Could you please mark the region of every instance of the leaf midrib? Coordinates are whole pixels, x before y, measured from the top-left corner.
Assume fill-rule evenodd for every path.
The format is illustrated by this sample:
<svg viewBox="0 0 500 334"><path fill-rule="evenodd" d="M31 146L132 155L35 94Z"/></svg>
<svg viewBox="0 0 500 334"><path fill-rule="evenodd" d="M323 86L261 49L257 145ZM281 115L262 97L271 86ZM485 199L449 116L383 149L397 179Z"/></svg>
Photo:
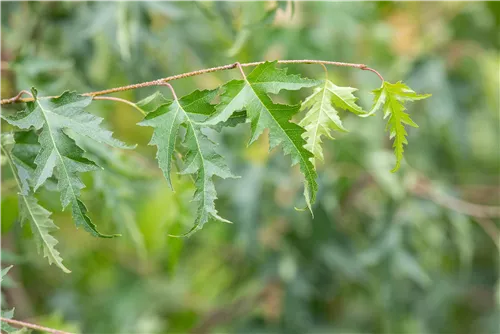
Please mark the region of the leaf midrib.
<svg viewBox="0 0 500 334"><path fill-rule="evenodd" d="M188 114L178 101L177 100L178 109L179 111L179 109L183 111L185 115L190 128L191 128L196 144L198 153L202 162L202 167L200 167L200 174L202 170L203 176L203 189L202 202L201 200L203 211L205 207L206 198L205 193L206 184L205 179L206 170L205 169L205 162L196 132L192 122ZM186 168L190 166L193 162L194 164L194 158L192 163L188 166Z"/></svg>
<svg viewBox="0 0 500 334"><path fill-rule="evenodd" d="M45 238L39 225L29 204L28 205L27 197L23 195L19 195L24 198L23 199L26 205L26 207L34 223L31 226L35 225L39 235L45 245L46 245L45 250L48 250L51 256L51 259L60 266L65 268L65 266L57 259L55 253L54 255L53 250L55 250L55 248L51 247L48 242Z"/></svg>
<svg viewBox="0 0 500 334"><path fill-rule="evenodd" d="M46 113L51 111L46 111L41 104L37 98L36 101L41 110L49 131L49 135L51 139L54 148L60 160L63 167L64 172L73 196L74 203L70 204L73 206L71 207L75 206L79 207L77 209L81 219L86 222L85 218L78 205L76 193L75 194L74 189L71 183L71 180L63 159L62 156L59 151L54 138L52 134L52 131L50 123L48 117Z"/></svg>
<svg viewBox="0 0 500 334"><path fill-rule="evenodd" d="M326 86L327 84L325 80L325 83L322 96L320 110L317 120L314 134L314 138L312 148L314 150L316 143L318 130L320 123L321 114L323 111L324 101L326 94L327 87ZM328 115L327 116L328 118Z"/></svg>
<svg viewBox="0 0 500 334"><path fill-rule="evenodd" d="M268 113L276 124L278 124L278 125L281 130L289 140L292 144L301 160L308 173L306 177L308 180L309 185L312 187L311 176L312 174L310 169L307 165L307 163L302 156L299 149L293 140L290 139L286 132L281 126L279 122L275 119L273 115L266 106L252 86L250 82L245 77L245 80L248 85L258 100Z"/></svg>
<svg viewBox="0 0 500 334"><path fill-rule="evenodd" d="M65 268L65 266L58 260L57 260L56 256L53 252L53 247L50 247L42 232L36 219L27 200L27 196L20 193L19 194L23 199L34 224L39 233L40 237L45 245L46 245L45 249L48 249L52 259L54 260L54 262ZM7 158L10 167L13 172L16 183L20 191L22 191L22 188L19 177L16 172L12 159L9 153L5 150L3 146L1 146L1 150L5 152L4 153Z"/></svg>

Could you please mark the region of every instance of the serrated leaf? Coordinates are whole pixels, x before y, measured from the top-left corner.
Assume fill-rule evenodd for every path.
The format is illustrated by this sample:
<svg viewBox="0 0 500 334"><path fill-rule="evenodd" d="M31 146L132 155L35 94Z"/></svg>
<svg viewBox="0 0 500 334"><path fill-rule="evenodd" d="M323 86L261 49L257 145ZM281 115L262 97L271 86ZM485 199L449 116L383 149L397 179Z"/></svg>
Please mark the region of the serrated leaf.
<svg viewBox="0 0 500 334"><path fill-rule="evenodd" d="M30 227L37 245L38 253L42 252L44 257L47 257L49 264L55 263L60 269L67 273L72 272L62 264L63 259L61 258L60 254L55 248L58 242L49 232L59 229L50 218L51 213L40 205L32 192L28 189L28 193L23 193L24 187L19 170L16 171L16 164L14 161L14 155L6 150L2 145L2 151L5 155L8 161L19 189L19 211L21 227L25 221L30 221ZM28 131L17 136L17 140L21 141L30 142L26 140L26 136L31 137ZM25 163L30 164L30 159L28 158ZM2 269L2 278L6 273Z"/></svg>
<svg viewBox="0 0 500 334"><path fill-rule="evenodd" d="M307 204L310 210L312 204L315 200L317 189L316 172L310 160L314 155L303 146L307 143L302 137L305 130L300 126L291 122L291 117L299 111L299 105L291 106L274 103L267 94L276 94L283 90L297 90L302 88L316 86L319 82L315 80L306 79L296 75L288 75L286 69L276 69L276 62L267 62L258 66L249 74L245 80L232 80L223 86L224 92L214 114L206 123L213 124L226 121L234 113L242 110L246 111L251 123L252 134L249 144L253 143L262 133L264 129L269 128L270 150L281 144L285 154L290 154L292 161L292 166L299 163L301 170L305 177L305 188L304 192Z"/></svg>
<svg viewBox="0 0 500 334"><path fill-rule="evenodd" d="M407 134L404 124L417 128L418 126L405 111L404 102L409 101L414 101L428 98L432 94L418 94L400 81L394 84L384 81L381 87L373 91L374 99L373 107L368 114L361 116L369 116L374 114L378 109L383 108L384 118L389 117L385 130L390 132L390 139L394 139L393 146L396 159L396 164L392 171L393 172L398 170L403 159L404 145L408 145Z"/></svg>
<svg viewBox="0 0 500 334"><path fill-rule="evenodd" d="M322 135L332 139L330 132L333 130L343 132L349 132L344 127L340 118L338 109L343 109L359 115L366 113L356 103L357 98L352 93L358 89L347 87L341 87L337 86L328 80L324 80L322 85L316 88L312 94L302 103L301 110L309 110L299 124L307 130L303 135L307 142L305 147L315 155L311 160L313 164L316 157L322 161L324 160L322 146Z"/></svg>
<svg viewBox="0 0 500 334"><path fill-rule="evenodd" d="M209 219L213 219L224 222L230 222L219 216L215 207L216 193L213 181L213 176L224 178L235 177L229 170L223 159L215 150L215 145L202 131L203 121L214 112L214 106L209 103L215 97L216 91L196 91L178 100L171 101L161 104L155 104L152 99L138 103L143 109L148 110L148 104L159 105L154 111L150 112L139 125L153 127L154 131L150 144L158 146L157 156L160 167L171 186L170 176L172 160L174 156L176 140L181 126L187 129L183 144L188 150L187 154L183 157L184 167L180 174L195 174L195 192L193 200L198 203L197 216L193 228L184 235L189 235L202 228ZM155 99L164 100L162 96L157 95Z"/></svg>
<svg viewBox="0 0 500 334"><path fill-rule="evenodd" d="M71 204L73 218L77 227L83 226L85 230L98 237L114 237L115 235L104 235L98 232L88 216L86 207L79 198L81 190L84 186L79 177L79 173L95 170L99 167L92 161L83 156L84 152L67 133L72 132L85 136L101 143L120 148L131 148L113 137L111 132L100 127L101 118L88 113L83 110L91 103L92 98L79 95L73 92L65 92L59 97L47 99L38 99L36 89L32 91L35 101L27 103L27 107L24 111L9 117L2 115L9 123L23 129L33 128L37 130L42 130L38 138L41 148L35 159L36 168L33 177L35 191L50 177L54 174L58 180L58 187L63 208Z"/></svg>
<svg viewBox="0 0 500 334"><path fill-rule="evenodd" d="M51 213L41 206L32 194L28 196L20 195L20 219L22 224L25 221L29 221L31 229L35 239L39 253L42 252L44 257L47 257L49 264L55 264L66 273L72 272L62 264L63 259L61 258L60 253L54 248L59 242L49 233L58 229L58 228L50 218Z"/></svg>

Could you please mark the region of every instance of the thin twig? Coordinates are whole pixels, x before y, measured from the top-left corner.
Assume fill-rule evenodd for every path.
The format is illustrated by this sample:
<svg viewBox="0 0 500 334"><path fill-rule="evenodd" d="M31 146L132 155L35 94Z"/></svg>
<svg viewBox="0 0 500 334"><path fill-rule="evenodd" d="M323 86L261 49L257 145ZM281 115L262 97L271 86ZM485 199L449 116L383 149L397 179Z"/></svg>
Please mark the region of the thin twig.
<svg viewBox="0 0 500 334"><path fill-rule="evenodd" d="M151 81L114 88L99 91L84 93L81 95L86 96L92 96L92 97L130 90L147 87L163 85L167 82L175 80L199 75L224 70L233 69L239 67L249 67L263 64L266 61L258 61L260 62L242 63L244 64L236 63L189 72L171 76ZM317 64L356 68L373 72L384 82L384 79L379 72L371 68L364 64L347 63L341 62L317 60L278 60L278 64ZM14 103L17 102L26 102L33 101L33 98L21 98L17 96L13 98L5 99L1 99L1 105ZM48 98L52 98L56 96L49 96Z"/></svg>
<svg viewBox="0 0 500 334"><path fill-rule="evenodd" d="M241 74L244 79L244 80L248 80L247 79L246 75L243 69L241 64L238 62L235 63L235 64L238 69L239 70Z"/></svg>
<svg viewBox="0 0 500 334"><path fill-rule="evenodd" d="M25 90L21 90L17 95L11 98L7 99L3 99L1 102L2 106L4 104L8 104L18 102L26 102L22 100L31 101L33 101L33 97L31 93ZM27 99L23 99L20 97L24 94L26 94L31 96L31 98Z"/></svg>
<svg viewBox="0 0 500 334"><path fill-rule="evenodd" d="M30 328L38 331L51 333L54 334L72 334L69 332L67 332L50 328L49 328L34 324L16 320L12 319L8 319L3 317L0 317L0 321L2 321L17 326Z"/></svg>
<svg viewBox="0 0 500 334"><path fill-rule="evenodd" d="M325 65L321 63L320 65L321 65L325 73L325 80L328 80L328 71Z"/></svg>
<svg viewBox="0 0 500 334"><path fill-rule="evenodd" d="M175 100L176 100L177 102L178 98L173 87L170 83L166 82L165 83L161 83L163 84L161 85L168 86L171 92L174 99Z"/></svg>
<svg viewBox="0 0 500 334"><path fill-rule="evenodd" d="M100 96L96 96L92 98L95 100L107 100L121 102L127 104L131 106L137 110L143 115L145 116L147 114L144 110L139 107L134 103L130 101L124 99L113 97Z"/></svg>

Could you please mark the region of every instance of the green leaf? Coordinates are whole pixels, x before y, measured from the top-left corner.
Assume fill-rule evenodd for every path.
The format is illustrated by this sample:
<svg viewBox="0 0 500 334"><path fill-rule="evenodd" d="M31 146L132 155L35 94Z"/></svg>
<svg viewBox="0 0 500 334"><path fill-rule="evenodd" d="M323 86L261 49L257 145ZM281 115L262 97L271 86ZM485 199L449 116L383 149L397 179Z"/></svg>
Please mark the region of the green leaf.
<svg viewBox="0 0 500 334"><path fill-rule="evenodd" d="M372 92L375 96L372 108L368 114L362 116L368 116L372 115L383 106L384 118L389 117L385 130L390 132L390 139L394 139L393 146L396 159L396 164L392 172L398 171L403 158L404 146L408 144L405 124L417 128L419 126L410 118L409 114L405 112L404 102L409 101L414 101L428 98L432 94L418 94L400 81L394 84L384 81L381 87Z"/></svg>
<svg viewBox="0 0 500 334"><path fill-rule="evenodd" d="M72 272L62 264L63 259L61 258L60 254L55 248L58 242L49 232L59 229L50 218L51 213L41 206L32 194L28 196L22 195L19 196L20 200L20 219L22 224L25 221L29 221L31 229L35 239L39 253L43 251L43 256L48 258L49 264L54 263L62 270L66 273Z"/></svg>
<svg viewBox="0 0 500 334"><path fill-rule="evenodd" d="M60 254L55 248L58 242L49 232L59 229L50 218L51 213L40 205L32 192L28 189L28 193L24 193L24 185L22 180L23 174L18 170L16 171L13 152L8 152L6 148L2 144L2 151L5 155L14 174L14 178L20 191L19 194L20 221L22 226L25 221L29 221L30 225L39 253L43 252L44 257L47 257L49 264L55 263L60 269L67 273L72 272L62 264L63 259L61 258ZM14 136L21 142L27 138L32 138L29 132L17 134ZM30 165L29 158L25 162ZM2 277L5 275L4 270L2 270ZM23 151L25 153L28 157L28 151ZM22 160L20 157L16 160Z"/></svg>
<svg viewBox="0 0 500 334"><path fill-rule="evenodd" d="M83 111L91 102L92 98L79 95L73 92L65 92L59 97L47 99L38 99L36 89L31 89L35 100L27 103L27 109L10 117L3 116L9 123L23 129L35 128L37 130L42 129L38 139L41 148L35 159L36 168L33 177L35 191L50 177L54 174L58 180L58 187L63 208L71 204L73 218L77 227L83 226L85 230L98 237L113 237L117 235L104 235L98 232L88 216L86 207L79 198L81 190L84 186L79 177L78 173L96 170L98 166L92 161L83 156L84 152L68 134L72 132L88 137L98 142L121 148L131 148L120 141L113 138L111 132L99 127L103 119Z"/></svg>
<svg viewBox="0 0 500 334"><path fill-rule="evenodd" d="M216 124L227 121L234 112L245 110L251 123L252 134L249 144L253 143L262 133L264 129L269 128L270 150L281 144L284 152L291 156L292 166L299 163L301 170L305 177L305 186L304 193L307 205L311 210L311 205L315 200L317 190L316 173L314 166L310 160L314 155L303 146L307 143L302 136L305 130L297 124L291 122L291 118L299 111L300 105L291 106L279 104L275 104L267 94L276 94L283 90L296 90L306 87L316 86L319 82L301 77L297 75L288 75L286 69L276 69L276 62L267 62L255 68L245 80L234 80L227 83L223 86L224 92L221 96L221 102L217 105L215 114L205 124Z"/></svg>
<svg viewBox="0 0 500 334"><path fill-rule="evenodd" d="M40 150L40 145L38 141L38 137L34 130L29 131L18 131L14 133L14 138L15 144L10 153L13 162L17 170L17 174L21 184L20 193L27 196L33 186L32 182L35 169L36 169L35 159Z"/></svg>
<svg viewBox="0 0 500 334"><path fill-rule="evenodd" d="M344 127L340 118L338 109L342 109L347 110L356 114L364 114L365 112L356 103L357 98L352 93L358 89L347 87L339 87L328 80L324 80L322 85L316 88L312 94L302 103L301 110L309 110L299 124L307 130L303 135L307 142L305 147L315 155L311 160L314 163L315 156L322 161L324 160L322 147L321 147L323 135L333 140L329 130L333 130L343 132L348 132Z"/></svg>
<svg viewBox="0 0 500 334"><path fill-rule="evenodd" d="M4 276L8 275L7 274L13 266L14 265L11 265L5 268L1 269L0 276L0 283L3 280Z"/></svg>
<svg viewBox="0 0 500 334"><path fill-rule="evenodd" d="M224 178L235 177L230 171L223 159L215 150L216 145L201 131L204 126L203 121L214 112L214 106L210 104L218 91L195 91L179 100L169 101L165 100L160 94L137 103L146 111L153 109L139 125L153 127L154 131L150 144L158 146L157 157L159 165L171 187L170 177L175 150L176 139L182 125L186 130L183 144L187 149L187 154L183 157L184 167L180 174L195 174L195 189L194 200L198 203L197 216L193 228L183 236L187 236L202 228L208 220L213 219L224 222L230 222L219 216L215 207L216 193L213 181L213 176ZM163 104L154 102L155 101L168 101Z"/></svg>
<svg viewBox="0 0 500 334"><path fill-rule="evenodd" d="M2 321L0 324L0 329L5 332L8 333L14 333L19 330L18 329L14 327L12 327L9 323ZM1 310L0 314L2 318L8 319L12 319L14 314L15 308L11 308L13 309L7 311L5 310Z"/></svg>

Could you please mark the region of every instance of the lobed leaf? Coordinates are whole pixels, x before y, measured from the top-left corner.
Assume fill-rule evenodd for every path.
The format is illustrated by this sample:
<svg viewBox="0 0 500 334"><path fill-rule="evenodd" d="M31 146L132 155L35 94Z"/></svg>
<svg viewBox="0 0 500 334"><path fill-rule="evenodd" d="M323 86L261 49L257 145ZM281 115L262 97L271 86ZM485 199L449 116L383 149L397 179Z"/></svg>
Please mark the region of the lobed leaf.
<svg viewBox="0 0 500 334"><path fill-rule="evenodd" d="M25 221L29 221L31 230L34 236L35 241L39 253L43 251L43 256L48 258L49 264L55 263L60 269L67 273L71 272L62 263L63 259L61 258L60 254L55 248L58 242L50 233L58 228L50 218L51 213L44 208L39 204L32 191L25 189L26 183L21 180L26 176L25 173L32 175L30 166L23 172L16 168L21 162L28 166L32 165L32 159L28 159L30 155L29 150L24 150L17 148L18 154L22 153L26 156L16 157L13 151L9 152L2 145L2 150L5 155L14 174L14 178L20 191L19 196L20 221L22 226ZM14 136L19 143L31 143L26 144L28 148L36 145L29 142L33 140L32 132L19 133ZM2 277L7 273L2 271ZM18 163L14 163L17 159ZM26 158L24 161L22 158Z"/></svg>
<svg viewBox="0 0 500 334"><path fill-rule="evenodd" d="M392 171L393 172L397 171L400 167L401 162L403 158L404 146L408 144L407 138L407 134L404 124L417 128L418 126L405 111L404 102L409 101L414 101L428 98L432 94L418 94L400 81L394 84L384 81L381 87L372 92L375 96L373 106L369 113L362 116L369 116L374 114L378 109L383 108L384 118L389 117L385 130L390 132L390 139L394 139L393 146L396 159L396 164Z"/></svg>
<svg viewBox="0 0 500 334"><path fill-rule="evenodd" d="M324 80L322 85L316 88L312 94L302 103L301 110L309 110L304 118L300 121L299 125L305 128L306 131L303 135L307 142L305 148L312 152L314 156L311 160L313 164L316 157L322 161L324 160L322 146L322 135L332 139L330 132L332 130L343 132L348 132L344 127L340 118L339 111L335 108L347 110L353 113L360 115L366 113L356 103L357 98L352 93L358 89L347 87L341 87L337 86L328 80Z"/></svg>
<svg viewBox="0 0 500 334"><path fill-rule="evenodd" d="M27 103L27 109L10 117L2 115L9 123L22 129L30 129L41 130L38 140L41 148L35 159L36 168L33 173L34 192L54 174L58 181L58 188L61 194L60 199L64 209L71 203L72 215L77 227L83 226L85 230L98 237L113 237L117 235L104 235L99 232L88 216L86 207L79 198L81 190L84 186L79 177L78 173L96 170L98 166L91 160L84 157L84 152L68 134L72 132L90 138L95 141L119 148L132 148L113 138L111 132L100 127L101 118L88 113L83 110L93 101L91 97L82 96L72 92L65 92L59 97L47 99L38 99L36 89L31 89L35 100ZM26 193L25 175L21 175L22 192Z"/></svg>
<svg viewBox="0 0 500 334"><path fill-rule="evenodd" d="M299 111L299 105L291 106L274 103L267 94L276 94L283 90L297 90L302 88L316 86L320 81L303 78L297 75L288 75L286 69L276 69L276 62L267 62L258 66L243 80L232 80L223 86L223 93L214 115L205 124L215 124L228 120L231 115L242 110L246 110L247 116L251 123L251 137L249 144L253 143L262 133L264 129L269 128L270 150L281 144L286 155L290 155L292 160L292 166L298 163L305 178L305 186L304 193L307 205L311 210L311 203L314 203L317 191L316 172L314 167L310 160L314 155L303 146L307 143L302 136L305 131L301 126L291 122L291 118Z"/></svg>
<svg viewBox="0 0 500 334"><path fill-rule="evenodd" d="M210 104L217 92L216 90L195 91L179 100L169 101L159 94L137 103L140 107L149 112L143 121L138 125L154 127L154 131L150 144L157 146L157 157L160 167L172 188L171 179L172 162L176 148L176 139L182 126L187 130L182 144L187 148L187 154L183 157L184 167L179 174L195 174L195 191L193 199L198 203L197 216L193 228L183 236L187 236L202 228L205 223L212 219L224 222L230 222L219 216L215 208L216 192L213 180L214 175L223 178L235 177L230 171L223 159L215 150L216 144L209 139L201 130L207 125L202 122L214 113L214 106Z"/></svg>

